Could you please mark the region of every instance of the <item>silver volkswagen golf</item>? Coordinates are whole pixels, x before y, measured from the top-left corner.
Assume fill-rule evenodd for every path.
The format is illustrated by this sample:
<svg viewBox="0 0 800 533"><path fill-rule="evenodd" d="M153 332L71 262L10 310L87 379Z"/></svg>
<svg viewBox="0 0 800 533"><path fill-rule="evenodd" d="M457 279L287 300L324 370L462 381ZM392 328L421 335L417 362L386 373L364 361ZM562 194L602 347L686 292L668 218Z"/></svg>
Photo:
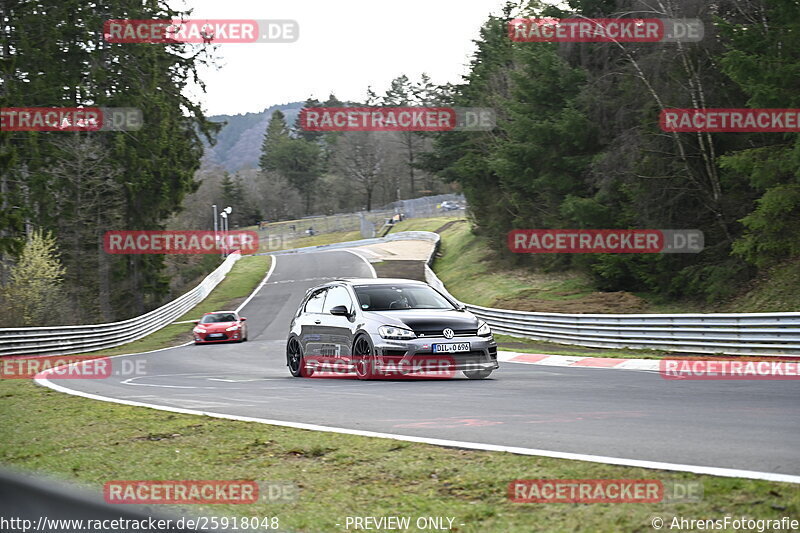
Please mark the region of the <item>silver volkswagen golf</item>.
<svg viewBox="0 0 800 533"><path fill-rule="evenodd" d="M307 293L292 320L287 345L287 366L294 377L310 377L316 372L355 373L360 380L382 377L451 377L459 370L469 379L486 379L497 367L497 346L489 326L459 304L423 282L403 279L369 279L339 279L311 289Z"/></svg>

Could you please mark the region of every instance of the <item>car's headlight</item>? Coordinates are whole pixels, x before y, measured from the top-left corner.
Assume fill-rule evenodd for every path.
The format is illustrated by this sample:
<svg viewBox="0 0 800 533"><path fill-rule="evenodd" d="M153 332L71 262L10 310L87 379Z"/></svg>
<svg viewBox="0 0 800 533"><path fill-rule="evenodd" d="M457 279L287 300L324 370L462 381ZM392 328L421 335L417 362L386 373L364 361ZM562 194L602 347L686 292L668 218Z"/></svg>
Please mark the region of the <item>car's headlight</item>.
<svg viewBox="0 0 800 533"><path fill-rule="evenodd" d="M486 322L482 321L479 326L477 333L478 336L491 336L492 334L491 330L489 326Z"/></svg>
<svg viewBox="0 0 800 533"><path fill-rule="evenodd" d="M238 329L239 327L239 325L233 325L233 326L226 328L225 332L226 331L234 331Z"/></svg>
<svg viewBox="0 0 800 533"><path fill-rule="evenodd" d="M206 333L206 329L200 327L196 327L192 330L196 333Z"/></svg>
<svg viewBox="0 0 800 533"><path fill-rule="evenodd" d="M411 339L416 338L416 334L411 330L404 328L393 326L380 326L378 329L380 336L385 339Z"/></svg>

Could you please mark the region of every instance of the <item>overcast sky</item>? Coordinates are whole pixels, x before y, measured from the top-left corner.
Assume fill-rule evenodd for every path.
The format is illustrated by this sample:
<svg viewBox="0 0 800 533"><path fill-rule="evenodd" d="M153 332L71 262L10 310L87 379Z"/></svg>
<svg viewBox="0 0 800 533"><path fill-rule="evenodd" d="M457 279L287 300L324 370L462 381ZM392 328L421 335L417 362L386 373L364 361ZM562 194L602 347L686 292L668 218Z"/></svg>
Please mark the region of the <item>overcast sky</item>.
<svg viewBox="0 0 800 533"><path fill-rule="evenodd" d="M293 43L219 44L220 70L204 69L201 76L207 85L207 95L191 91L210 115L258 112L272 105L304 100L311 95L323 101L332 92L341 100L364 100L368 85L381 94L393 78L405 73L414 79L424 72L428 73L435 83L459 82L474 49L473 39L477 39L479 29L490 13L499 14L506 0L403 0L391 2L370 0L168 0L175 9L195 8L191 19L293 19L299 23L300 39Z"/></svg>

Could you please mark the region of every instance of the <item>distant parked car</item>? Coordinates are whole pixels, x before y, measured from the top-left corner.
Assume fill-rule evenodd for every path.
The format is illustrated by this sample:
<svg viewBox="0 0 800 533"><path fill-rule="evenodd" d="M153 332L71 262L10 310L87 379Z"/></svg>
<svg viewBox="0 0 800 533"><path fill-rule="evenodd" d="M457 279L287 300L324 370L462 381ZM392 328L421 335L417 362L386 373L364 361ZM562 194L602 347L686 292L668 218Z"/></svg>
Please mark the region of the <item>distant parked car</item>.
<svg viewBox="0 0 800 533"><path fill-rule="evenodd" d="M239 316L237 312L233 311L219 311L217 312L205 313L201 319L194 321L195 326L193 332L195 344L213 343L222 342L240 342L247 341L247 327L245 323L246 318Z"/></svg>
<svg viewBox="0 0 800 533"><path fill-rule="evenodd" d="M445 201L441 203L441 207L442 209L447 211L452 210L456 210L461 209L461 206L457 203L453 201Z"/></svg>

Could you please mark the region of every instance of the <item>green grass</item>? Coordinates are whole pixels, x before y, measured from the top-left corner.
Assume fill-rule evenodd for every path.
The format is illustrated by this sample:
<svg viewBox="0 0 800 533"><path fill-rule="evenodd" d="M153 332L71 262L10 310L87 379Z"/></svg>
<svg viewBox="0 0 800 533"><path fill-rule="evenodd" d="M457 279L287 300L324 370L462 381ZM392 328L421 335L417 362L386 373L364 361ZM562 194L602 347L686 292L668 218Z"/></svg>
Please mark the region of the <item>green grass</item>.
<svg viewBox="0 0 800 533"><path fill-rule="evenodd" d="M0 446L0 457L4 464L51 475L99 490L107 480L179 479L289 481L302 488L298 500L289 504L187 506L189 513L210 516L279 516L282 530L314 532L344 530L334 525L348 516L455 516L456 532L581 531L590 532L651 531L651 516L720 517L726 515L771 518L800 515L800 491L795 484L724 478L492 452L470 451L381 439L318 432L186 415L170 414L150 409L117 405L64 395L26 381L6 380L0 383L0 425L15 430L6 432ZM513 479L576 478L655 479L666 481L702 481L705 497L698 503L658 504L518 504L507 501L507 484Z"/></svg>
<svg viewBox="0 0 800 533"><path fill-rule="evenodd" d="M538 299L551 300L567 300L579 298L592 291L587 282L579 276L561 273L551 274L540 274L519 270L499 269L491 258L491 253L483 239L472 234L468 222L464 221L453 225L441 233L442 239L440 253L433 266L436 273L454 296L466 302L483 306L497 306L498 302L512 298L525 298L534 296Z"/></svg>
<svg viewBox="0 0 800 533"><path fill-rule="evenodd" d="M435 231L447 223L462 220L466 220L462 217L458 216L439 216L441 217L421 218L417 218L407 219L396 224L392 228L390 233L395 233L405 231Z"/></svg>
<svg viewBox="0 0 800 533"><path fill-rule="evenodd" d="M312 236L301 236L285 241L279 246L272 245L268 240L264 240L261 244L260 251L264 252L323 245L363 239L359 230L354 231L323 233Z"/></svg>
<svg viewBox="0 0 800 533"><path fill-rule="evenodd" d="M233 267L222 282L201 302L192 309L176 320L176 322L199 319L203 313L221 310L230 310L234 308L250 294L263 279L271 264L271 256L245 256L235 263ZM177 345L190 341L193 324L179 324L173 323L141 339L125 345L91 353L95 355L115 355L150 351Z"/></svg>
<svg viewBox="0 0 800 533"><path fill-rule="evenodd" d="M724 306L725 312L785 312L800 311L800 258L786 261L765 271L741 294L729 302Z"/></svg>

